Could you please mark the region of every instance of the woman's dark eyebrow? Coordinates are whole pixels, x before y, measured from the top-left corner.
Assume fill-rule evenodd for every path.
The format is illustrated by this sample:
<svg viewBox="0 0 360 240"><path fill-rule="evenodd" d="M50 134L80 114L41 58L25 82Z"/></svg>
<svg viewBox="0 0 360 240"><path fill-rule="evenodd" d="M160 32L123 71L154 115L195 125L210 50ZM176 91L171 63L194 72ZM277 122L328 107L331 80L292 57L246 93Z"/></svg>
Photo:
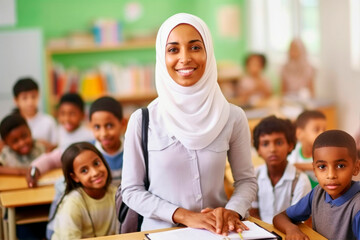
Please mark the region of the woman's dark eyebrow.
<svg viewBox="0 0 360 240"><path fill-rule="evenodd" d="M194 39L196 40L190 40L189 43L199 42L202 43L202 41L198 39Z"/></svg>
<svg viewBox="0 0 360 240"><path fill-rule="evenodd" d="M190 40L189 43L199 42L202 43L202 41L198 39L193 39L195 40ZM165 45L177 45L180 43L176 42L169 42Z"/></svg>

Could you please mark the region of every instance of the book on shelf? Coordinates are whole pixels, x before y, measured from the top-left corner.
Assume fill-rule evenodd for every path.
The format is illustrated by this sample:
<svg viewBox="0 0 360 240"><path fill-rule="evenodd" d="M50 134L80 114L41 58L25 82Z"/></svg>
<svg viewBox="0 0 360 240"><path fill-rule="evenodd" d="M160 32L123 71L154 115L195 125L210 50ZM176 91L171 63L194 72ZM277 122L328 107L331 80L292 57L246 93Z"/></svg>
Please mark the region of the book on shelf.
<svg viewBox="0 0 360 240"><path fill-rule="evenodd" d="M99 97L107 94L115 96L129 96L138 94L151 93L155 91L154 74L154 64L140 65L132 64L134 65L123 66L108 62L103 62L98 67L85 71L80 71L73 67L66 69L61 64L55 63L52 72L53 90L53 94L58 98L67 92L79 92L86 101L92 101Z"/></svg>
<svg viewBox="0 0 360 240"><path fill-rule="evenodd" d="M116 45L121 42L123 41L123 31L122 22L119 21L115 19L108 19L102 18L94 21L93 28L93 30L94 40L97 45L105 46L109 46Z"/></svg>

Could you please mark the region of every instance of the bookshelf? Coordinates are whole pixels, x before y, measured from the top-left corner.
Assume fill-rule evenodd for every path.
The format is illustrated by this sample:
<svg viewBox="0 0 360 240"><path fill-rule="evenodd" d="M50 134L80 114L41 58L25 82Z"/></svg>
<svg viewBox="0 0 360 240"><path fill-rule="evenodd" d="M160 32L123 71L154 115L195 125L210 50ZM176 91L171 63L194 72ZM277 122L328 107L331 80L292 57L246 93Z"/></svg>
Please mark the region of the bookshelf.
<svg viewBox="0 0 360 240"><path fill-rule="evenodd" d="M47 86L48 112L54 114L56 105L60 97L64 93L74 89L71 84L70 70L75 68L77 73L75 91L80 92L86 102L90 102L103 95L110 95L119 100L125 107L129 105L144 105L157 97L154 84L155 40L151 39L149 40L137 40L119 43L115 45L101 46L93 44L89 44L84 46L48 46L46 49ZM95 69L101 71L105 69L122 73L124 75L109 76L108 72L103 72L93 78L85 75ZM58 67L60 65L64 68L65 76L60 75ZM137 59L144 58L139 62ZM120 65L124 66L120 70ZM97 79L99 75L101 79Z"/></svg>

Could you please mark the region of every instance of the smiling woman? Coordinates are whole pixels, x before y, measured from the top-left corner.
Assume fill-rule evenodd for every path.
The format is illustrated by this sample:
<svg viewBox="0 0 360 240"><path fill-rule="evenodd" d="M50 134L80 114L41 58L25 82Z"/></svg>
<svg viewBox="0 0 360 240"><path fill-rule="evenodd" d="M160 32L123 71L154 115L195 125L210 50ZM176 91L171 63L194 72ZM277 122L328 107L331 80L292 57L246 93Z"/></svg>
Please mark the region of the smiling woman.
<svg viewBox="0 0 360 240"><path fill-rule="evenodd" d="M195 84L202 76L205 70L206 62L206 53L204 44L200 35L196 29L190 25L186 24L180 24L172 30L170 34L166 45L166 49L165 58L167 69L172 79L177 83L182 86L191 86Z"/></svg>
<svg viewBox="0 0 360 240"><path fill-rule="evenodd" d="M141 150L141 125L142 115L140 110L134 112L130 118L125 135L122 184L121 188L123 202L144 217L140 230L146 230L173 227L180 224L195 228L203 228L216 233L227 235L230 230L242 231L247 228L240 220L244 217L257 191L257 187L250 155L250 134L246 117L242 109L228 103L223 95L217 82L217 69L211 35L207 25L199 18L189 14L179 13L166 20L159 29L156 42L156 65L155 78L158 97L148 106L149 114L148 145L148 172L150 183L148 190L144 188L145 171L143 154ZM226 159L229 160L235 181L234 193L228 202L224 189L224 172Z"/></svg>

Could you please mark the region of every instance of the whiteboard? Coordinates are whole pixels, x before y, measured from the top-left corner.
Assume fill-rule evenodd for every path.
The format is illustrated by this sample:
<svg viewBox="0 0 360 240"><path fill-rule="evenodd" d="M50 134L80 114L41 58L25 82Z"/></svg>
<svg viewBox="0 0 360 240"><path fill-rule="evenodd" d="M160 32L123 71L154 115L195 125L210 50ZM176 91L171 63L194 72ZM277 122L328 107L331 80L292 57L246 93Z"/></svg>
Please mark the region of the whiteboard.
<svg viewBox="0 0 360 240"><path fill-rule="evenodd" d="M15 82L22 77L32 77L39 85L41 95L44 90L43 77L43 63L42 59L43 53L43 48L42 31L39 29L28 29L24 30L17 30L2 32L0 32L0 117L1 119L11 111L14 107L12 89ZM42 108L40 100L39 109Z"/></svg>

